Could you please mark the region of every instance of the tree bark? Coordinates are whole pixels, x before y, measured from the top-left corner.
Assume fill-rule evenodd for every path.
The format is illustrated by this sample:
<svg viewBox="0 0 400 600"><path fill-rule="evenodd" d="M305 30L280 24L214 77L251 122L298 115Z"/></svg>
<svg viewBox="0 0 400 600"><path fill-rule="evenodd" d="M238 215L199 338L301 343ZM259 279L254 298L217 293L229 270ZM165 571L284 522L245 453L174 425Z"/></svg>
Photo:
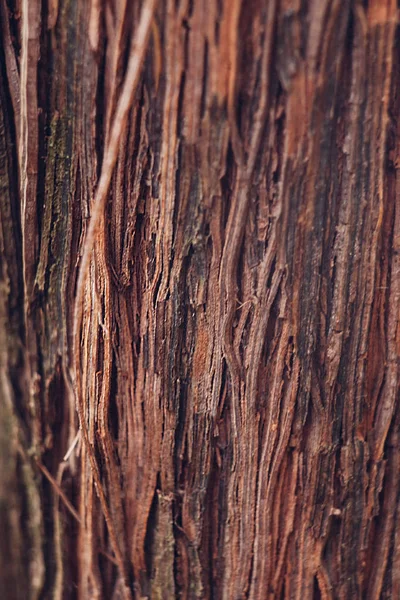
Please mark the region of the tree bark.
<svg viewBox="0 0 400 600"><path fill-rule="evenodd" d="M400 68L398 12L395 0L135 0L0 0L0 527L0 598L15 599L214 599L223 600L400 598L400 385Z"/></svg>

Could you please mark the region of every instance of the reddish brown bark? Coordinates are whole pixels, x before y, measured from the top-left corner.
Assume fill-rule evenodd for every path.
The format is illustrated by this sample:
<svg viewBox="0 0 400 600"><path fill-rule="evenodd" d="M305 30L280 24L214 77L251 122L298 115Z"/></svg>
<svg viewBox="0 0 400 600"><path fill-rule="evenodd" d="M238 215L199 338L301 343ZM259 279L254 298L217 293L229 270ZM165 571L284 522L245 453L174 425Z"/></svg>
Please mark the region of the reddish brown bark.
<svg viewBox="0 0 400 600"><path fill-rule="evenodd" d="M142 0L0 0L0 320L0 596L9 599L170 598L226 600L400 598L399 407L400 326L399 45L397 5L393 0L248 0Z"/></svg>

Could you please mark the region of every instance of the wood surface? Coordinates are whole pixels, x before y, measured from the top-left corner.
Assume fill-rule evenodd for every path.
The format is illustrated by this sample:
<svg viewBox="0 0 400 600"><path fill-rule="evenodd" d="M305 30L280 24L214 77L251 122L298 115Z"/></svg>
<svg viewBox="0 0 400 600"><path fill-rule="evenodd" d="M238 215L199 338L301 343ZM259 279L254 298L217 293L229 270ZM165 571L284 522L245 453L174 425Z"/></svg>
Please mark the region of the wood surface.
<svg viewBox="0 0 400 600"><path fill-rule="evenodd" d="M400 97L400 38L397 2L389 0L0 0L0 597L9 600L167 600L180 599L251 600L375 600L400 598Z"/></svg>

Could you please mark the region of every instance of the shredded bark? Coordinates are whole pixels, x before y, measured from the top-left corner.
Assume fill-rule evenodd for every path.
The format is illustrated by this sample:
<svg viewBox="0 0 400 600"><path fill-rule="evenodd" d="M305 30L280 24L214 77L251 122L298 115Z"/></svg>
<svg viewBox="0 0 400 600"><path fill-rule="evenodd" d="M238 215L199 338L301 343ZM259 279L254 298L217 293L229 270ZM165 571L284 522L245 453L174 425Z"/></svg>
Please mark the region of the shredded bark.
<svg viewBox="0 0 400 600"><path fill-rule="evenodd" d="M0 530L0 596L9 599L219 599L223 600L400 598L400 409L400 129L399 120L400 70L397 2L377 0L140 0L0 0Z"/></svg>

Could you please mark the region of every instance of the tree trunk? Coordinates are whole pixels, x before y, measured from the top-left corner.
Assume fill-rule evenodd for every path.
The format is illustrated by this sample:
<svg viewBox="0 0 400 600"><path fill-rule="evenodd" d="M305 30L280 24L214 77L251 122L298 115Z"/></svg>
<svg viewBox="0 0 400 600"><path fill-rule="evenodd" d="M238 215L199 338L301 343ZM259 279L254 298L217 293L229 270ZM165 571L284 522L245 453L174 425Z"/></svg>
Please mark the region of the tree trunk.
<svg viewBox="0 0 400 600"><path fill-rule="evenodd" d="M0 597L9 600L130 599L361 599L400 598L400 407L400 53L395 0L57 0L0 0L1 34L0 51Z"/></svg>

